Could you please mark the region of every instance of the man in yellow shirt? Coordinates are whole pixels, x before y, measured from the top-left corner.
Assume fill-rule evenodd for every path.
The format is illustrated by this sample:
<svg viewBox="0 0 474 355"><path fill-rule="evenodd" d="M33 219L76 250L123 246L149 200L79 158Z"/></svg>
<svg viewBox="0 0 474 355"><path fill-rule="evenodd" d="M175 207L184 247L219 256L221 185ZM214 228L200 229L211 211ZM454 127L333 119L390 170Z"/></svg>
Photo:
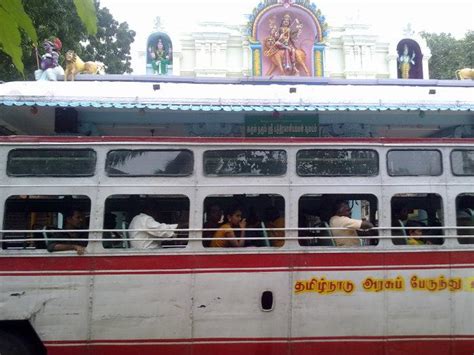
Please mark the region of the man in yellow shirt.
<svg viewBox="0 0 474 355"><path fill-rule="evenodd" d="M359 220L351 218L351 209L347 201L337 201L335 205L335 212L329 222L330 228L349 228L347 229L336 229L332 230L332 235L335 237L345 237L343 238L334 238L336 246L347 246L351 247L358 246L362 246L356 230L373 228L373 224L367 221Z"/></svg>

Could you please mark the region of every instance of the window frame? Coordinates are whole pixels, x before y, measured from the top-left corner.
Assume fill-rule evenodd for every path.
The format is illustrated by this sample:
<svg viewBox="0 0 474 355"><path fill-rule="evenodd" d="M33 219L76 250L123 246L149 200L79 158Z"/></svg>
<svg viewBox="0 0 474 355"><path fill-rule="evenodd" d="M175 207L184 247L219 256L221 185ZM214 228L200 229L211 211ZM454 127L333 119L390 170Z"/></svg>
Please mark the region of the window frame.
<svg viewBox="0 0 474 355"><path fill-rule="evenodd" d="M190 149L113 149L108 151L106 155L105 162L104 171L106 176L110 178L135 178L146 177L169 178L184 177L188 177L193 175L195 170L195 161L194 152ZM120 152L118 151L125 152L182 152L186 151L191 153L192 167L190 173L184 174L135 174L111 175L108 170L109 155L114 152Z"/></svg>
<svg viewBox="0 0 474 355"><path fill-rule="evenodd" d="M366 149L350 148L336 149L332 148L328 149L320 148L310 148L308 149L300 149L296 152L295 163L295 171L297 176L303 178L312 178L316 177L320 178L329 177L365 177L363 178L371 177L375 177L380 175L380 161L379 152L375 149ZM377 170L376 174L370 174L364 175L356 174L358 175L344 174L336 174L314 175L301 175L298 170L298 154L304 151L364 151L375 152L376 158L376 162Z"/></svg>
<svg viewBox="0 0 474 355"><path fill-rule="evenodd" d="M474 172L473 174L459 174L454 171L453 157L453 153L457 152L461 152L465 151L472 152L473 156L474 154L474 149L456 149L458 148L451 150L450 154L450 158L451 172L454 176L465 177L469 177L474 176Z"/></svg>
<svg viewBox="0 0 474 355"><path fill-rule="evenodd" d="M230 178L250 177L255 178L276 177L280 177L285 176L288 172L288 151L285 149L271 149L208 149L203 152L202 157L202 172L205 177L226 178L232 177ZM237 152L259 151L276 152L283 152L285 155L284 170L282 173L269 175L263 174L257 174L259 175L251 174L239 174L235 175L231 174L211 174L206 171L206 154L209 152L230 152L228 151Z"/></svg>
<svg viewBox="0 0 474 355"><path fill-rule="evenodd" d="M91 219L93 199L87 194L70 195L60 194L30 194L25 196L40 196L39 198L31 199L19 199L17 198L24 195L16 194L10 194L4 201L2 221L2 228L6 231L0 237L3 241L0 246L0 251L5 251L10 249L18 251L32 250L47 251L47 248L36 247L20 247L8 248L3 247L9 242L3 236L12 234L9 231L14 229L7 228L7 215L11 210L8 205L12 201L18 200L18 203L23 203L42 204L46 203L51 207L51 200L56 208L47 208L43 210L33 209L29 209L26 219L29 219L33 213L51 213L57 215L57 222L62 221L60 225L54 225L42 223L36 223L42 226L40 229L30 228L37 233L32 233L34 239L42 239L45 233L40 231L49 229L60 231L64 229L64 210L74 209L80 211L89 216L88 223L83 232L87 234L87 239L91 238ZM28 239L29 233L25 232L12 239L24 239L23 245ZM87 247L91 244L91 240L87 240ZM23 230L29 230L29 227L22 227ZM46 247L48 242L45 237ZM73 200L73 206L69 205ZM66 201L67 198L73 199ZM55 233L52 233L54 238ZM38 243L39 241L33 242Z"/></svg>
<svg viewBox="0 0 474 355"><path fill-rule="evenodd" d="M95 176L97 169L97 150L90 148L41 148L36 149L32 148L15 148L10 150L9 151L7 157L6 172L8 177L33 177L42 178L46 177L73 178L77 178L90 177ZM42 175L34 174L11 174L10 169L11 164L10 162L11 154L19 151L57 151L61 152L68 151L77 151L92 152L93 158L93 168L91 172L92 173L76 175L70 174L46 174Z"/></svg>
<svg viewBox="0 0 474 355"><path fill-rule="evenodd" d="M405 149L401 149L397 148L395 149L391 149L387 150L386 155L386 171L388 176L396 178L401 177L440 177L444 175L443 156L441 150L435 148L433 149L410 149L412 148ZM413 174L403 175L395 175L391 174L389 166L390 161L389 156L390 152L394 152L392 151L427 151L436 152L439 154L440 172L439 174L435 175L417 175Z"/></svg>
<svg viewBox="0 0 474 355"><path fill-rule="evenodd" d="M182 249L188 249L193 246L190 242L192 238L189 228L191 221L191 214L192 200L190 196L184 193L170 194L163 193L155 194L150 194L132 193L128 194L114 193L107 195L103 201L103 212L101 228L105 230L105 214L116 212L134 212L133 215L129 213L128 218L122 220L121 228L114 229L121 229L121 233L125 232L129 234L129 225L132 219L143 212L139 205L146 202L146 200L156 200L169 198L178 200L181 199L187 203L187 210L175 210L178 211L187 211L188 214L186 223L188 227L182 229L188 229L186 232L176 232L179 233L186 233L187 237L182 237L164 238L174 240L161 240L161 248L150 248L146 249L134 248L130 246L116 247L105 247L104 243L114 240L104 237L105 231L100 231L100 245L106 250L110 251L124 250L128 252L142 252L147 251L151 253L158 250L169 249L175 250ZM118 200L120 205L120 196L124 199L136 199L135 205L128 205L129 210L112 210L114 198ZM180 224L180 221L174 221L170 222L165 219L160 218L157 222L169 224ZM169 245L168 242L185 241L185 244L178 246ZM130 243L133 238L125 234L124 241ZM152 218L157 219L151 216Z"/></svg>

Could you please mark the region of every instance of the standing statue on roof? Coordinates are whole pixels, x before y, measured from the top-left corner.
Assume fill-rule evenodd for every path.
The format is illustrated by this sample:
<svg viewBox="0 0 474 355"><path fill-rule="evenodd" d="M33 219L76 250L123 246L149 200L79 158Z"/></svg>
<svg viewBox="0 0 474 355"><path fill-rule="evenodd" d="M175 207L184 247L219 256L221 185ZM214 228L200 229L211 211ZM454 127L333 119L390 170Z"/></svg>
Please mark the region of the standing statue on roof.
<svg viewBox="0 0 474 355"><path fill-rule="evenodd" d="M171 49L166 49L164 45L161 37L159 37L155 48L150 47L149 52L152 59L151 62L154 74L162 75L166 75L168 72L168 64L170 63L170 59L171 55L170 56Z"/></svg>
<svg viewBox="0 0 474 355"><path fill-rule="evenodd" d="M413 50L412 55L409 55L409 52L407 44L404 45L403 53L399 55L398 60L400 64L399 63L399 68L401 73L401 77L404 79L409 79L410 77L410 70L412 65L416 65L414 60L415 56L415 52Z"/></svg>
<svg viewBox="0 0 474 355"><path fill-rule="evenodd" d="M38 70L35 71L35 80L57 81L59 75L64 75L64 70L59 64L59 52L62 47L62 42L57 38L50 40L46 39L43 43L43 47L46 52L40 58L37 49L35 46L36 58L37 58Z"/></svg>

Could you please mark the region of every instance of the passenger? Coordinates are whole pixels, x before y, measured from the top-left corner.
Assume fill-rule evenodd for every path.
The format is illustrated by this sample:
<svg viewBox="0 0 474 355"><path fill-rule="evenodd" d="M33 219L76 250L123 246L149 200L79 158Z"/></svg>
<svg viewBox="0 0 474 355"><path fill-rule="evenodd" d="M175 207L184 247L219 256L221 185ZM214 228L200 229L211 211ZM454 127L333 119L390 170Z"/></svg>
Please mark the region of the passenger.
<svg viewBox="0 0 474 355"><path fill-rule="evenodd" d="M392 226L398 226L405 225L405 224L408 219L408 217L409 211L407 207L403 205L399 205L395 204L392 209Z"/></svg>
<svg viewBox="0 0 474 355"><path fill-rule="evenodd" d="M407 207L401 204L392 204L392 227L398 228L392 230L392 236L402 237L400 238L392 238L394 245L406 245L406 240L407 232L404 227L406 226L406 222L408 218L409 211Z"/></svg>
<svg viewBox="0 0 474 355"><path fill-rule="evenodd" d="M463 198L459 203L456 215L457 221L457 226L462 227L474 227L474 217L473 212L474 208L474 204L466 198ZM474 228L458 229L457 234L460 236L470 236L474 235ZM464 237L459 239L460 244L474 244L474 237Z"/></svg>
<svg viewBox="0 0 474 355"><path fill-rule="evenodd" d="M356 231L360 229L368 229L373 228L373 224L367 221L352 219L351 216L351 210L347 201L337 201L335 205L335 211L329 222L331 228L350 228L348 229L336 229L332 230L332 235L335 237L348 237L346 238L335 238L334 241L337 246L361 246L361 242Z"/></svg>
<svg viewBox="0 0 474 355"><path fill-rule="evenodd" d="M280 216L280 212L277 208L272 206L265 210L265 228L285 228L285 220L283 216ZM280 247L284 245L285 231L279 230L268 230L268 237L271 237L270 242L271 246L276 247ZM280 238L278 239L271 239L273 238Z"/></svg>
<svg viewBox="0 0 474 355"><path fill-rule="evenodd" d="M264 234L262 228L262 221L258 214L255 206L251 205L246 215L247 216L246 221L246 227L247 229L245 235L246 238L244 246L247 247L255 247L270 246L269 239L264 238Z"/></svg>
<svg viewBox="0 0 474 355"><path fill-rule="evenodd" d="M155 220L156 216L156 210L154 204L151 202L147 202L143 208L143 212L134 217L130 223L129 228L130 230L139 229L150 229L147 231L130 231L130 244L132 248L141 249L152 249L161 248L161 241L154 239L155 238L172 238L176 236L174 230L178 228L178 224L171 224L161 223Z"/></svg>
<svg viewBox="0 0 474 355"><path fill-rule="evenodd" d="M227 221L228 222L220 226L219 230L215 232L213 238L214 238L211 242L211 247L243 247L245 243L245 230L242 229L246 227L246 219L242 217L242 211L240 207L231 207L226 214ZM241 228L241 231L234 231L235 228Z"/></svg>
<svg viewBox="0 0 474 355"><path fill-rule="evenodd" d="M188 228L189 230L189 211L188 209L184 209L179 212L178 225L178 229L182 229L184 230L175 232L176 239L172 241L167 241L163 242L163 245L174 246L178 247L182 246L186 246L188 242L189 233Z"/></svg>
<svg viewBox="0 0 474 355"><path fill-rule="evenodd" d="M221 227L222 221L222 210L218 204L212 204L208 206L206 213L206 221L203 226L204 229L217 229ZM203 231L203 238L212 238L216 231ZM204 247L208 247L212 244L210 239L208 240L203 240Z"/></svg>
<svg viewBox="0 0 474 355"><path fill-rule="evenodd" d="M46 243L48 244L47 248L49 252L60 251L64 251L75 250L79 256L85 254L85 248L87 245L87 241L72 240L73 239L83 239L87 238L87 233L81 232L60 232L58 233L52 233L51 239L60 238L67 238L72 239L69 241L53 241ZM65 224L64 222L64 229L69 230L73 230L84 229L86 220L83 212L78 210L72 210L64 211Z"/></svg>
<svg viewBox="0 0 474 355"><path fill-rule="evenodd" d="M420 238L423 234L423 230L415 227L421 227L425 226L421 222L414 220L408 220L406 223L408 234L407 243L405 244L410 245L418 245L433 244L428 240L424 240Z"/></svg>
<svg viewBox="0 0 474 355"><path fill-rule="evenodd" d="M111 232L103 232L103 239L107 239L103 243L104 248L119 248L123 247L123 236L119 233L115 231ZM106 213L104 216L104 229L116 229L116 218L115 214L111 213Z"/></svg>

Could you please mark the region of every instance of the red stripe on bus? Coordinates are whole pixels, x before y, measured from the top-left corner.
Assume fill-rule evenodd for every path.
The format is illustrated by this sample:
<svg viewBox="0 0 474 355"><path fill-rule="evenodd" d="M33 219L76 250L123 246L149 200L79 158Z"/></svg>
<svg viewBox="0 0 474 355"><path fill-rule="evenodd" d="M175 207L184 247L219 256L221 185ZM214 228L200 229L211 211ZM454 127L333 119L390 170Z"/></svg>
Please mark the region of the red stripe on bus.
<svg viewBox="0 0 474 355"><path fill-rule="evenodd" d="M27 272L44 271L59 272L64 271L82 273L106 271L146 272L160 270L164 272L174 272L181 273L185 270L193 270L197 272L215 272L216 270L235 269L254 271L261 269L274 269L268 271L284 271L290 268L294 270L317 270L323 268L331 268L342 270L391 269L432 268L453 267L457 268L472 267L474 263L474 251L467 251L400 252L392 253L385 252L351 253L317 253L235 254L165 255L161 254L149 255L81 256L71 255L65 256L51 255L39 257L24 256L2 257L0 269L3 273L12 272Z"/></svg>
<svg viewBox="0 0 474 355"><path fill-rule="evenodd" d="M417 338L390 337L373 339L374 337L322 338L288 342L284 339L275 340L271 339L226 339L206 340L196 339L187 343L176 342L172 344L160 341L146 341L139 340L121 341L113 344L109 341L78 344L71 343L58 346L53 342L47 343L48 355L60 355L64 354L75 355L83 354L98 355L128 355L140 353L144 354L177 355L218 355L275 355L302 354L347 355L449 355L472 355L474 351L474 339L451 339L447 337L435 337Z"/></svg>

